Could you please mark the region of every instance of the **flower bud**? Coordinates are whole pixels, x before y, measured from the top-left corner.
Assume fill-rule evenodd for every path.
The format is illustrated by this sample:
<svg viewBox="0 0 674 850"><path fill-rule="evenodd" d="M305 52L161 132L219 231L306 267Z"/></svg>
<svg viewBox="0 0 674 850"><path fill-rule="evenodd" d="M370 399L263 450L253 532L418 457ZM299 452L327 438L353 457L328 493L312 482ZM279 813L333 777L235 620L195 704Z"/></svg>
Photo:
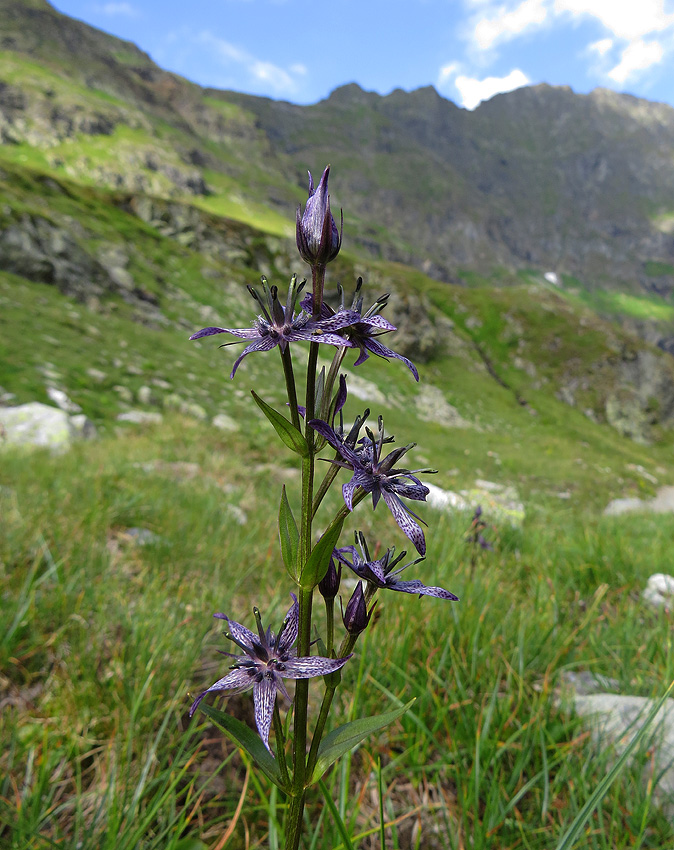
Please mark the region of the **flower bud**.
<svg viewBox="0 0 674 850"><path fill-rule="evenodd" d="M309 195L303 215L298 205L296 216L296 243L301 256L310 266L325 265L336 257L341 247L342 229L338 230L330 209L328 190L328 178L330 166L327 166L316 189L314 191L313 178L309 172Z"/></svg>
<svg viewBox="0 0 674 850"><path fill-rule="evenodd" d="M334 599L339 590L342 568L340 563L337 571L334 560L331 556L328 569L324 577L319 583L318 587L320 592L325 599Z"/></svg>
<svg viewBox="0 0 674 850"><path fill-rule="evenodd" d="M359 581L343 613L343 623L348 633L353 636L359 635L368 625L372 611L368 614L364 594L362 588L362 582Z"/></svg>

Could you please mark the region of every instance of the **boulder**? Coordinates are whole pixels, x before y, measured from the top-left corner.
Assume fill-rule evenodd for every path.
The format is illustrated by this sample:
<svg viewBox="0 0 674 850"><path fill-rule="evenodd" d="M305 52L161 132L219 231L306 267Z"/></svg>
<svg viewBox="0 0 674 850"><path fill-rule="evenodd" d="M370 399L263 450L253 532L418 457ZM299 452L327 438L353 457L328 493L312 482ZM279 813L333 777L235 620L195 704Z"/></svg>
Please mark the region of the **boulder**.
<svg viewBox="0 0 674 850"><path fill-rule="evenodd" d="M126 422L134 424L158 424L162 422L163 418L162 414L157 412L152 412L137 410L131 410L126 412L118 414L116 418L118 422Z"/></svg>
<svg viewBox="0 0 674 850"><path fill-rule="evenodd" d="M646 587L642 593L642 599L648 604L656 608L662 608L668 613L674 610L674 576L666 574L658 573L650 576Z"/></svg>
<svg viewBox="0 0 674 850"><path fill-rule="evenodd" d="M32 402L27 404L13 407L0 408L0 447L18 446L27 447L45 447L55 451L66 451L78 435L78 429L71 424L71 419L65 411L37 402Z"/></svg>

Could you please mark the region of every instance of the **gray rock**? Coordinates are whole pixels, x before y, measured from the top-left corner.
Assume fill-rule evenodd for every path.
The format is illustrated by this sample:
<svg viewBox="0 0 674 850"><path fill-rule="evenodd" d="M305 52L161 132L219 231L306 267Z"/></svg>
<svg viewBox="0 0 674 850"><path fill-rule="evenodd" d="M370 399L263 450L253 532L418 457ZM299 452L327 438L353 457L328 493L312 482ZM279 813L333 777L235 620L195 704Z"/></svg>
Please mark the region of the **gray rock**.
<svg viewBox="0 0 674 850"><path fill-rule="evenodd" d="M162 542L162 538L148 529L136 527L126 528L118 537L136 545L142 546L154 544Z"/></svg>
<svg viewBox="0 0 674 850"><path fill-rule="evenodd" d="M439 388L432 385L424 384L415 398L415 404L418 417L425 421L434 421L448 428L472 428L472 424L461 416L457 409L448 402Z"/></svg>
<svg viewBox="0 0 674 850"><path fill-rule="evenodd" d="M162 413L137 410L132 410L117 415L116 420L122 422L126 422L136 424L160 424L163 420Z"/></svg>
<svg viewBox="0 0 674 850"><path fill-rule="evenodd" d="M643 725L646 718L654 704L654 700L643 697L601 693L588 695L577 694L573 700L573 707L578 715L585 718L597 745L603 752L609 744L613 746L617 757L623 752ZM668 699L656 716L640 748L641 752L652 750L652 756L644 769L643 780L645 787L650 781L654 782L653 797L668 818L674 817L674 699Z"/></svg>
<svg viewBox="0 0 674 850"><path fill-rule="evenodd" d="M133 402L133 394L131 390L127 387L122 385L116 385L112 388L119 396L122 402L131 403Z"/></svg>
<svg viewBox="0 0 674 850"><path fill-rule="evenodd" d="M576 695L587 695L612 690L618 690L620 685L617 680L585 670L586 671L562 671L561 676L562 686L572 691Z"/></svg>
<svg viewBox="0 0 674 850"><path fill-rule="evenodd" d="M70 447L74 436L68 414L60 409L37 402L33 402L22 406L4 408L0 408L0 446L46 447L56 452L64 451Z"/></svg>
<svg viewBox="0 0 674 850"><path fill-rule="evenodd" d="M674 576L658 573L650 576L646 587L642 593L642 599L648 604L656 608L662 608L668 613L674 610Z"/></svg>
<svg viewBox="0 0 674 850"><path fill-rule="evenodd" d="M70 414L74 414L81 413L82 409L80 406L73 402L63 390L50 386L45 389L50 400L54 402L60 409Z"/></svg>
<svg viewBox="0 0 674 850"><path fill-rule="evenodd" d="M481 506L488 521L499 523L507 523L515 527L521 527L525 517L525 508L513 486L477 479L474 488L457 492L445 490L426 481L424 482L430 491L426 500L427 504L437 509L450 511L452 510L469 511Z"/></svg>
<svg viewBox="0 0 674 850"><path fill-rule="evenodd" d="M233 432L239 430L240 426L232 417L224 413L220 413L213 418L211 424L220 430Z"/></svg>
<svg viewBox="0 0 674 850"><path fill-rule="evenodd" d="M650 500L643 500L636 497L623 498L612 500L607 506L604 511L604 515L614 516L629 512L644 511L655 513L670 513L674 512L674 486L664 486L659 488L654 498Z"/></svg>
<svg viewBox="0 0 674 850"><path fill-rule="evenodd" d="M93 422L84 414L77 414L69 417L70 426L74 436L78 439L89 440L97 438L97 430Z"/></svg>
<svg viewBox="0 0 674 850"><path fill-rule="evenodd" d="M87 371L87 375L95 382L100 384L105 381L107 376L105 372L95 368L88 368Z"/></svg>
<svg viewBox="0 0 674 850"><path fill-rule="evenodd" d="M150 387L144 385L139 388L137 395L138 402L142 404L149 405L156 403L156 397L154 396Z"/></svg>

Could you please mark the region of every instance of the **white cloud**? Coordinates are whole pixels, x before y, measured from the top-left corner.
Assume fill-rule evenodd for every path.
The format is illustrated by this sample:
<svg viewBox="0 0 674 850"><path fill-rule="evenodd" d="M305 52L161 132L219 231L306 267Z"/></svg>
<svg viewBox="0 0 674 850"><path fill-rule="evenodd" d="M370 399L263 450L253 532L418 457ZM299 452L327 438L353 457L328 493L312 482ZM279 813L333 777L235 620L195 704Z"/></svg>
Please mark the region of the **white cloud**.
<svg viewBox="0 0 674 850"><path fill-rule="evenodd" d="M524 72L519 69L515 69L505 77L488 77L481 80L461 75L456 77L455 84L461 98L461 105L470 110L474 109L482 101L487 100L497 94L511 91L529 84L530 80Z"/></svg>
<svg viewBox="0 0 674 850"><path fill-rule="evenodd" d="M202 45L211 48L224 65L237 66L245 71L255 82L264 83L277 94L290 94L297 90L297 77L305 75L307 71L305 66L297 64L292 65L286 70L270 62L261 60L254 56L244 49L232 44L208 31L202 31L196 40Z"/></svg>
<svg viewBox="0 0 674 850"><path fill-rule="evenodd" d="M110 16L116 16L139 17L139 11L128 2L110 2L97 6L97 12Z"/></svg>
<svg viewBox="0 0 674 850"><path fill-rule="evenodd" d="M441 68L438 75L438 79L437 83L439 88L442 88L454 76L458 69L458 64L454 62L446 65Z"/></svg>
<svg viewBox="0 0 674 850"><path fill-rule="evenodd" d="M477 20L474 27L473 38L477 46L482 50L487 50L499 41L508 41L524 33L528 30L541 26L546 20L548 13L544 0L524 0L519 5L509 11L505 5L490 9L490 16L481 17Z"/></svg>
<svg viewBox="0 0 674 850"><path fill-rule="evenodd" d="M646 35L662 31L674 25L674 13L665 12L665 0L603 0L554 0L554 12L558 15L569 14L575 17L594 17L615 37L624 40L633 41Z"/></svg>
<svg viewBox="0 0 674 850"><path fill-rule="evenodd" d="M656 41L646 42L642 40L637 40L630 43L624 50L621 56L621 60L607 75L618 84L624 84L629 78L661 61L664 55L664 49L660 43Z"/></svg>
<svg viewBox="0 0 674 850"><path fill-rule="evenodd" d="M605 38L592 43L588 46L588 50L600 56L605 56L612 48L615 42L610 38Z"/></svg>

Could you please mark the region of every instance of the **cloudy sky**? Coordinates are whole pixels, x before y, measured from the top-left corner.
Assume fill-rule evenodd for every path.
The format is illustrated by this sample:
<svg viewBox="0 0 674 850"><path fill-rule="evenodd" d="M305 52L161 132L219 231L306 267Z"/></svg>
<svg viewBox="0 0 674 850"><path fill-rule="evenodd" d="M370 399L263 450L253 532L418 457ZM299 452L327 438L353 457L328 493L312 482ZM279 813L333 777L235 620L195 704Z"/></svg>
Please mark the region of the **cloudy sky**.
<svg viewBox="0 0 674 850"><path fill-rule="evenodd" d="M601 86L674 105L674 0L409 0L345 0L321 3L311 0L138 0L55 0L58 10L140 45L160 65L203 85L246 92L299 103L315 103L338 86L352 81L385 95L397 87L409 90L431 84L447 98L468 109L500 92L539 82L569 86L581 94Z"/></svg>

